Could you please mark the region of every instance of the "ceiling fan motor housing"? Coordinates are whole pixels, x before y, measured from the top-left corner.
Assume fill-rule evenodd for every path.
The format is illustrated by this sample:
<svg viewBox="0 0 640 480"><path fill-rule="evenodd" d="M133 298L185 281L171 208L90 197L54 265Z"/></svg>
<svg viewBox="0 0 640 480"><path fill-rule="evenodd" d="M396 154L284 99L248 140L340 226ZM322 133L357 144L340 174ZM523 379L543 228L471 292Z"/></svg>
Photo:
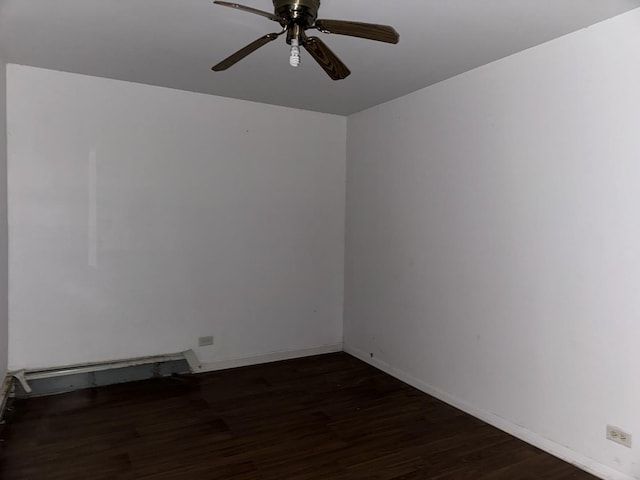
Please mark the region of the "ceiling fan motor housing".
<svg viewBox="0 0 640 480"><path fill-rule="evenodd" d="M317 18L318 11L320 6L320 0L273 0L275 14L287 21L287 26L297 25L305 29L313 26Z"/></svg>

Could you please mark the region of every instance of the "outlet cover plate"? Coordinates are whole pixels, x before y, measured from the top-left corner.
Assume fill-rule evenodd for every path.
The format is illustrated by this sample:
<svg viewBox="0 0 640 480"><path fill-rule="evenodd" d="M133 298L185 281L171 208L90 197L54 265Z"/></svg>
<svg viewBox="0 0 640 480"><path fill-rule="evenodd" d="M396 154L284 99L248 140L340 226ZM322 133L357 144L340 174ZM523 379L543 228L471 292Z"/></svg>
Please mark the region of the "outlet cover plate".
<svg viewBox="0 0 640 480"><path fill-rule="evenodd" d="M617 427L611 425L607 425L606 434L606 438L609 440L624 446L628 448L632 448L632 435L628 433Z"/></svg>

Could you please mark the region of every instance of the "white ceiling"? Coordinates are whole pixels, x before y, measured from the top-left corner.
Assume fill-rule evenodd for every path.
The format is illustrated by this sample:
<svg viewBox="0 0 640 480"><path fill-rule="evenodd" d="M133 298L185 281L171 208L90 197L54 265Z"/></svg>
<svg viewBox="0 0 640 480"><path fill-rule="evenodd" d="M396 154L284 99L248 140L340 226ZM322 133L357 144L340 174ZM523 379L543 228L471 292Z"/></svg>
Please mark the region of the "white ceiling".
<svg viewBox="0 0 640 480"><path fill-rule="evenodd" d="M320 34L329 46L353 70L350 78L337 82L330 80L315 62L303 51L303 65L296 70L288 66L288 48L282 38L265 46L225 72L213 73L211 66L248 43L269 32L277 32L280 26L262 17L215 5L209 0L0 0L0 42L8 62L181 89L343 115L352 113L397 97L640 6L639 0L322 0L319 18L344 19L394 25L400 34L400 44L392 45L341 36ZM238 0L243 4L264 10L272 10L271 0Z"/></svg>

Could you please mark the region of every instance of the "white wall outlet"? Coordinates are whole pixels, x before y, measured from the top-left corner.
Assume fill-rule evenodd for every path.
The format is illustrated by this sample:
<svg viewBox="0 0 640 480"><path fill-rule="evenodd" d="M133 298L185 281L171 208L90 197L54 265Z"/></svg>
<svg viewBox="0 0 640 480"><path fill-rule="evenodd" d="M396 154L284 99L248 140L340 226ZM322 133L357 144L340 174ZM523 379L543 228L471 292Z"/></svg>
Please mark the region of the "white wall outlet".
<svg viewBox="0 0 640 480"><path fill-rule="evenodd" d="M202 337L199 337L198 341L198 345L201 347L206 346L210 346L214 344L214 337L212 336L206 336Z"/></svg>
<svg viewBox="0 0 640 480"><path fill-rule="evenodd" d="M623 431L619 428L611 425L607 425L606 434L607 439L614 442L622 445L631 449L632 445L632 435Z"/></svg>

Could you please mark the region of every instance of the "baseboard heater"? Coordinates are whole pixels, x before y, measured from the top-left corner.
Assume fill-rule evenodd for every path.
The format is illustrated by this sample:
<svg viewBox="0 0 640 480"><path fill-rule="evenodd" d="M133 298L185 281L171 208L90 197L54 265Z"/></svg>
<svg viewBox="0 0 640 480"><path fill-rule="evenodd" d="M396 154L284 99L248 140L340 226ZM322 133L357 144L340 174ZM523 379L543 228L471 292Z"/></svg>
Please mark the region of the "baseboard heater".
<svg viewBox="0 0 640 480"><path fill-rule="evenodd" d="M64 393L76 390L181 374L195 373L201 369L201 365L193 351L189 350L181 353L77 365L47 369L31 370L24 370L9 372L8 377L14 378L11 396L22 398Z"/></svg>

